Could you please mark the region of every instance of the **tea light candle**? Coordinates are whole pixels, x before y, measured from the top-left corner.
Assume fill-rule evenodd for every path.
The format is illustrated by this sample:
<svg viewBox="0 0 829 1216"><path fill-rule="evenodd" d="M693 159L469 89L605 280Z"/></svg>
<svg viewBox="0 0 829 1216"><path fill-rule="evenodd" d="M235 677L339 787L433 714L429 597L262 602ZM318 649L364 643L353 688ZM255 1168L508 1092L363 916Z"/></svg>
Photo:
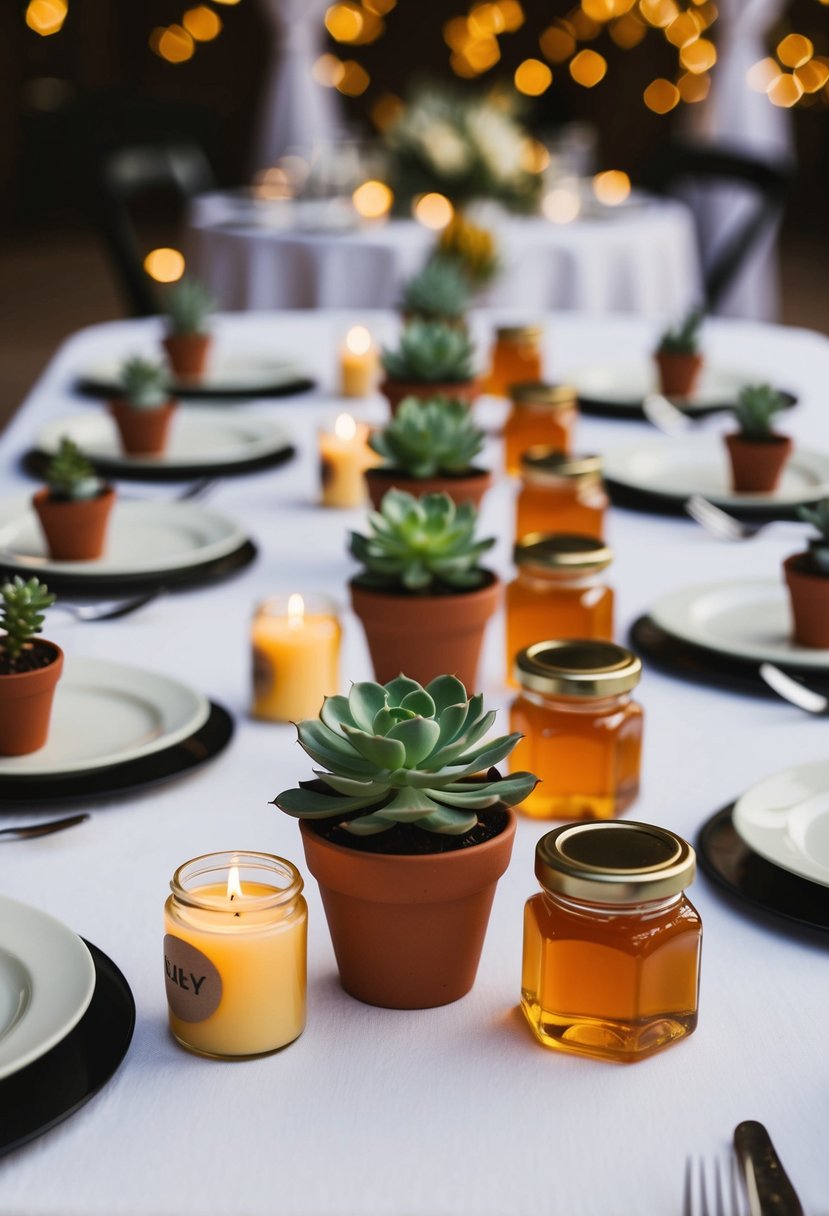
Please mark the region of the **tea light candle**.
<svg viewBox="0 0 829 1216"><path fill-rule="evenodd" d="M379 459L368 445L370 429L365 423L357 423L350 414L341 414L336 419L333 433L321 432L319 438L321 489L321 503L327 507L352 508L362 506L366 500L365 470L378 463Z"/></svg>
<svg viewBox="0 0 829 1216"><path fill-rule="evenodd" d="M340 358L341 380L341 394L346 397L355 398L368 396L373 391L378 365L377 352L368 329L364 326L359 325L351 328L346 335Z"/></svg>
<svg viewBox="0 0 829 1216"><path fill-rule="evenodd" d="M164 911L164 965L170 1029L179 1043L197 1053L220 1058L247 1057L269 1053L289 1044L301 1034L306 1021L306 956L307 912L300 873L288 860L262 853L212 853L186 862L174 873Z"/></svg>
<svg viewBox="0 0 829 1216"><path fill-rule="evenodd" d="M339 686L339 656L341 630L334 602L322 595L303 596L296 594L274 597L257 606L252 625L253 689L252 713L254 717L274 721L298 721L318 714L325 696L336 694Z"/></svg>

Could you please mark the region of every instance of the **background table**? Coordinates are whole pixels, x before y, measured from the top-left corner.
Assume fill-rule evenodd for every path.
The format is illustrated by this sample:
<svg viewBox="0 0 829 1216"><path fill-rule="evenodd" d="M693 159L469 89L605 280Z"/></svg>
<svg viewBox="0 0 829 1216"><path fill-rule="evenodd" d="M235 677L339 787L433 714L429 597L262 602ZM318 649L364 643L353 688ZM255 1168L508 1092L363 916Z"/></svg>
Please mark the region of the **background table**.
<svg viewBox="0 0 829 1216"><path fill-rule="evenodd" d="M502 272L485 295L491 306L519 306L530 310L575 309L593 313L634 312L647 316L678 316L699 298L699 267L694 222L686 206L675 201L641 198L618 208L603 208L603 218L584 218L561 226L542 218L498 216L493 225L501 252ZM261 223L250 218L255 209L232 193L216 192L194 200L187 240L188 265L192 273L206 282L225 309L335 307L394 307L402 281L421 267L435 241L435 233L412 221L368 224L352 232L334 233L283 231L266 226L267 209L261 209Z"/></svg>
<svg viewBox="0 0 829 1216"><path fill-rule="evenodd" d="M296 825L267 802L311 770L289 727L248 721L248 626L254 602L273 592L320 588L345 599L347 527L361 526L362 512L327 512L315 507L318 423L342 407L329 394L336 338L357 315L272 314L220 319L219 340L229 346L285 350L305 359L324 385L318 396L239 407L284 419L295 431L301 455L290 467L224 483L210 502L244 520L261 544L260 562L220 589L166 597L118 623L84 625L52 612L47 632L70 652L147 665L193 683L238 714L237 739L210 770L139 796L94 807L91 822L64 834L2 848L3 893L42 906L101 947L122 967L135 992L139 1020L132 1049L114 1081L76 1117L1 1163L0 1211L21 1216L274 1216L679 1216L685 1156L724 1150L737 1121L756 1117L767 1124L812 1216L829 1213L825 1162L827 1079L825 1018L829 997L826 939L790 933L729 902L701 876L690 892L705 922L699 1029L689 1040L630 1068L560 1055L537 1046L518 1013L522 904L534 891L533 850L543 825L521 820L511 867L498 889L477 983L469 997L445 1008L419 1012L382 1011L353 1001L340 989L315 882L305 888L310 907L309 1022L305 1034L282 1054L229 1065L187 1055L167 1034L162 958L162 906L174 867L199 853L236 847L274 851L305 867ZM630 814L692 837L708 815L772 770L826 756L827 724L778 701L747 698L684 684L647 669L639 693L647 714L642 795ZM689 521L614 511L610 523L620 634L661 592L706 579L775 576L782 556L798 546L787 528L741 547L716 543ZM706 329L709 357L791 385L803 399L785 422L795 436L829 449L825 388L829 378L829 342L815 334L723 321ZM76 335L55 358L1 444L3 494L31 486L15 470L15 460L45 420L82 406L69 386L88 361L153 347L157 331L151 320L100 326ZM656 327L636 320L548 317L549 368L558 373L593 357L627 359L650 349ZM514 486L501 479L485 501L482 529L500 536L492 563L508 576ZM584 451L653 436L645 424L582 420L578 443ZM506 707L500 619L487 637L483 685L494 706ZM367 654L358 622L346 612L342 682L370 676ZM366 418L386 416L379 398L359 409ZM390 317L372 317L377 332L395 324ZM491 424L501 407L483 405L482 416ZM475 330L488 335L491 319L480 317ZM499 460L499 441L490 439L488 457Z"/></svg>

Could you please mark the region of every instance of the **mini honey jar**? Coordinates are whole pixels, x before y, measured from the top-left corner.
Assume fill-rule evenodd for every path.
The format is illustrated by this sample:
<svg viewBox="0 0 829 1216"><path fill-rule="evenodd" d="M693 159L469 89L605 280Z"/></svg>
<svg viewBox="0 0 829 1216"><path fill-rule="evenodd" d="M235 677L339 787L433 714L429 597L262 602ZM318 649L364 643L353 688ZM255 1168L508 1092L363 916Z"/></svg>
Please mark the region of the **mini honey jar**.
<svg viewBox="0 0 829 1216"><path fill-rule="evenodd" d="M535 872L543 889L525 904L521 1008L539 1042L554 1049L619 1062L636 1062L692 1033L697 1025L702 926L699 914L683 893L695 875L695 852L685 840L661 827L629 821L564 826L547 833L536 845Z"/></svg>
<svg viewBox="0 0 829 1216"><path fill-rule="evenodd" d="M507 396L511 385L521 382L537 382L543 379L543 357L541 347L543 331L540 325L524 325L520 326L502 326L497 328L492 354L491 370L487 384L487 391L497 396Z"/></svg>
<svg viewBox="0 0 829 1216"><path fill-rule="evenodd" d="M603 582L602 574L612 561L612 550L598 538L569 533L531 533L517 542L514 548L517 577L506 588L506 635L508 663L507 680L514 685L513 662L518 652L542 638L590 638L613 639L614 592Z"/></svg>
<svg viewBox="0 0 829 1216"><path fill-rule="evenodd" d="M570 532L603 538L608 499L602 482L600 457L593 455L570 455L559 452L548 446L536 446L523 453L520 464L521 487L516 504L516 540L532 532Z"/></svg>
<svg viewBox="0 0 829 1216"><path fill-rule="evenodd" d="M641 677L641 660L630 651L607 640L557 640L537 642L516 654L514 673L521 690L510 709L511 730L523 735L509 759L514 771L529 770L541 781L519 808L533 818L610 819L630 805L638 795L643 721L643 709L629 695Z"/></svg>
<svg viewBox="0 0 829 1216"><path fill-rule="evenodd" d="M508 473L518 475L521 469L521 455L533 446L548 446L557 451L570 453L573 431L578 415L576 388L565 385L555 385L538 382L516 382L509 389L512 408L504 426L505 466Z"/></svg>

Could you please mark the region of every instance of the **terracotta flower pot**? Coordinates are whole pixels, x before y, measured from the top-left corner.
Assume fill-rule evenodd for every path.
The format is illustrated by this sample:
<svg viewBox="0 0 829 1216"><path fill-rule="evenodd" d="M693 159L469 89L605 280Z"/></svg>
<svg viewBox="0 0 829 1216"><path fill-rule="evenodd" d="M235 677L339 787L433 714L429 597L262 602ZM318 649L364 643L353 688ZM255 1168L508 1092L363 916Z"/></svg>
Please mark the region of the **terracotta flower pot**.
<svg viewBox="0 0 829 1216"><path fill-rule="evenodd" d="M801 646L820 649L829 649L829 577L814 573L805 565L809 555L805 552L788 557L783 563L784 573L792 608L794 640Z"/></svg>
<svg viewBox="0 0 829 1216"><path fill-rule="evenodd" d="M471 469L464 475L438 475L426 478L415 478L408 474L385 468L374 468L366 471L365 475L369 497L374 508L378 509L386 492L393 487L404 490L418 498L430 493L445 493L459 506L465 502L471 502L478 510L484 494L490 488L493 478L490 471L476 468Z"/></svg>
<svg viewBox="0 0 829 1216"><path fill-rule="evenodd" d="M474 983L497 882L509 864L517 820L511 809L504 808L506 823L501 833L482 843L450 852L409 856L362 852L326 841L308 822L299 821L307 865L318 882L343 987L355 998L373 1005L401 1009L428 1008L448 1004L464 996Z"/></svg>
<svg viewBox="0 0 829 1216"><path fill-rule="evenodd" d="M62 673L63 665L63 652L56 644L43 640L36 640L35 647L47 647L54 655L53 660L43 667L12 674L0 674L0 754L9 756L29 754L42 747L47 739L55 687Z"/></svg>
<svg viewBox="0 0 829 1216"><path fill-rule="evenodd" d="M160 455L166 450L170 425L178 404L173 398L162 406L147 408L136 408L119 399L110 402L110 411L117 425L124 451L133 455Z"/></svg>
<svg viewBox="0 0 829 1216"><path fill-rule="evenodd" d="M388 400L392 415L396 414L400 402L407 397L414 397L424 401L436 396L464 401L470 404L482 393L482 382L478 377L467 381L447 382L408 382L385 378L380 385L380 391Z"/></svg>
<svg viewBox="0 0 829 1216"><path fill-rule="evenodd" d="M212 341L212 334L171 334L164 338L162 343L166 351L172 369L176 376L185 380L198 380L203 378Z"/></svg>
<svg viewBox="0 0 829 1216"><path fill-rule="evenodd" d="M350 584L352 608L363 623L377 682L385 683L403 673L424 685L440 674L453 674L470 690L477 688L477 673L485 626L497 608L501 593L500 582L495 575L489 575L491 580L478 589L452 594L433 595L396 593L364 587L353 579Z"/></svg>
<svg viewBox="0 0 829 1216"><path fill-rule="evenodd" d="M749 440L738 432L724 436L731 464L733 489L738 492L767 492L775 489L792 450L792 441L789 437L774 435L765 440Z"/></svg>
<svg viewBox="0 0 829 1216"><path fill-rule="evenodd" d="M50 557L59 560L90 560L100 557L104 548L109 517L117 496L113 488L108 486L97 497L77 501L52 498L48 487L36 492L32 501L47 541Z"/></svg>
<svg viewBox="0 0 829 1216"><path fill-rule="evenodd" d="M693 393L703 365L703 356L699 354L669 354L657 352L654 356L659 373L660 391L667 397L686 397Z"/></svg>

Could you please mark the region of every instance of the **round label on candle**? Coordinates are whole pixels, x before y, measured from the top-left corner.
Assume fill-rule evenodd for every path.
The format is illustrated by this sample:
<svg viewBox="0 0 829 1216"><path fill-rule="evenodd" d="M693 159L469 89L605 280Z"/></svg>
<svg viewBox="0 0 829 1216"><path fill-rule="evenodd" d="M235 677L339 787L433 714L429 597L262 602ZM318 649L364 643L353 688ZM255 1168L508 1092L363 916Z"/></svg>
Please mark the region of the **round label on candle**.
<svg viewBox="0 0 829 1216"><path fill-rule="evenodd" d="M203 1021L212 1015L218 1007L222 996L222 980L219 971L207 956L187 942L168 933L164 938L164 958L166 993L169 1006L174 1015L183 1021L193 1023Z"/></svg>

